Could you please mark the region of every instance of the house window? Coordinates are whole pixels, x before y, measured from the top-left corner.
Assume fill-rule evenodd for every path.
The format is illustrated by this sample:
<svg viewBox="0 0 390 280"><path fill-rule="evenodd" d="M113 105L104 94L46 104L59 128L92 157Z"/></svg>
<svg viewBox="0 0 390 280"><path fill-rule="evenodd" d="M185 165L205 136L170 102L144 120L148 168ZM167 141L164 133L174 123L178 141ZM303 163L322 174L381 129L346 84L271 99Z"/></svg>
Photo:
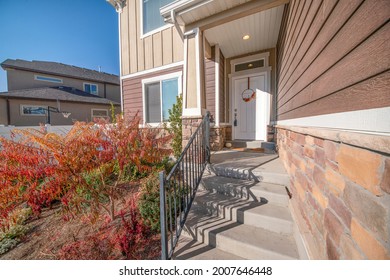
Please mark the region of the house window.
<svg viewBox="0 0 390 280"><path fill-rule="evenodd" d="M94 84L86 83L84 83L84 91L89 93L97 95L98 93L98 85Z"/></svg>
<svg viewBox="0 0 390 280"><path fill-rule="evenodd" d="M63 80L61 79L47 76L35 75L34 78L36 80L48 82L55 83L63 83Z"/></svg>
<svg viewBox="0 0 390 280"><path fill-rule="evenodd" d="M167 75L162 77L149 79L143 82L144 86L144 118L146 123L160 123L168 120L169 116L168 110L176 103L176 99L179 93L180 84L180 75L176 74L171 75Z"/></svg>
<svg viewBox="0 0 390 280"><path fill-rule="evenodd" d="M91 117L93 121L96 118L108 118L108 110L106 109L91 109Z"/></svg>
<svg viewBox="0 0 390 280"><path fill-rule="evenodd" d="M141 33L145 34L162 27L165 25L163 18L160 13L160 8L172 2L172 0L141 0L142 2L142 21L143 32Z"/></svg>
<svg viewBox="0 0 390 280"><path fill-rule="evenodd" d="M47 106L31 105L20 105L20 112L22 116L45 116L47 111Z"/></svg>

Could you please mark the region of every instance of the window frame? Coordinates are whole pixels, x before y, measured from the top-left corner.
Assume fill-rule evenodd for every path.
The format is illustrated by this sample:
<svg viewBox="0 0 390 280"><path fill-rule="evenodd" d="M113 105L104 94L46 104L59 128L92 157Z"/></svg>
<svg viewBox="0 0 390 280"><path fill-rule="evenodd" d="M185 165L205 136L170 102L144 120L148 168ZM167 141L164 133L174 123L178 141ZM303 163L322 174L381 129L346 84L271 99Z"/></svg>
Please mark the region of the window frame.
<svg viewBox="0 0 390 280"><path fill-rule="evenodd" d="M153 127L157 127L163 123L164 123L162 113L163 115L163 111L162 109L163 105L162 98L162 81L177 78L178 80L178 91L177 96L178 96L183 93L182 92L182 73L181 71L179 72L175 72L163 75L161 75L145 79L142 79L142 92L143 114L143 123L144 125L148 125ZM155 123L150 123L146 122L146 86L149 84L157 83L155 82L159 82L160 86L159 88L160 90L160 113L161 119L162 121L158 123L154 122Z"/></svg>
<svg viewBox="0 0 390 280"><path fill-rule="evenodd" d="M85 90L85 85L91 85L89 86L93 85L96 86L96 93L91 92L87 92L89 93L94 95L98 95L99 91L98 86L98 84L91 83L87 82L83 82L83 91L86 92L88 91Z"/></svg>
<svg viewBox="0 0 390 280"><path fill-rule="evenodd" d="M240 73L241 75L241 73L245 74L245 71L251 71L254 69L256 69L256 71L259 71L268 67L269 67L269 57L270 53L268 52L263 52L265 53L261 53L253 55L235 59L231 60L230 65L231 63L231 74ZM237 71L236 73L235 68L235 66L239 64L248 63L256 60L262 60L265 62L264 63L263 67L256 68L252 68L247 70Z"/></svg>
<svg viewBox="0 0 390 280"><path fill-rule="evenodd" d="M63 83L63 79L58 78L50 76L40 75L35 74L34 76L34 80L39 81L47 82L52 83L57 83L61 84ZM50 79L54 79L55 80L50 80ZM53 81L56 80L58 81Z"/></svg>
<svg viewBox="0 0 390 280"><path fill-rule="evenodd" d="M92 122L95 118L108 118L110 117L108 111L108 109L100 108L91 108L91 118ZM96 110L105 111L107 115L103 117L104 116L94 116L93 111Z"/></svg>
<svg viewBox="0 0 390 280"><path fill-rule="evenodd" d="M21 116L36 117L42 117L47 116L47 111L45 111L44 114L25 114L23 109L25 108L23 107L32 107L45 108L47 110L48 106L40 105L23 104L20 104L20 114Z"/></svg>
<svg viewBox="0 0 390 280"><path fill-rule="evenodd" d="M144 34L143 17L143 0L139 0L140 8L140 38L142 39L169 28L173 26L174 25L170 23L166 23L162 26L145 33Z"/></svg>

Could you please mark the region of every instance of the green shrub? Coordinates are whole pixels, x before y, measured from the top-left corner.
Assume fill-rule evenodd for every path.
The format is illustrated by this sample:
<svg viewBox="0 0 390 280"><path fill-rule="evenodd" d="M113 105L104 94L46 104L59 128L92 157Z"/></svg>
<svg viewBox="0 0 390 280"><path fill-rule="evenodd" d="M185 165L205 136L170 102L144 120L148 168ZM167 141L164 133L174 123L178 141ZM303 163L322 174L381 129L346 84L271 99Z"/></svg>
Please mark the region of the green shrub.
<svg viewBox="0 0 390 280"><path fill-rule="evenodd" d="M17 239L4 238L0 240L0 255L5 253L17 246L17 244L21 241Z"/></svg>
<svg viewBox="0 0 390 280"><path fill-rule="evenodd" d="M159 180L158 173L153 173L149 176L143 180L141 194L138 203L139 210L142 217L146 225L150 227L152 231L156 232L160 232L160 208L159 185Z"/></svg>
<svg viewBox="0 0 390 280"><path fill-rule="evenodd" d="M169 124L170 125L164 124L165 129L167 129L169 133L173 135L172 143L172 147L174 154L174 156L178 159L180 156L182 152L182 98L182 94L177 97L176 105L175 103L172 108L168 110L169 116L168 120Z"/></svg>
<svg viewBox="0 0 390 280"><path fill-rule="evenodd" d="M32 214L31 208L17 208L8 214L7 219L8 223L7 227L3 227L0 231L0 255L5 253L17 246L17 245L26 234L30 228L24 224L27 220Z"/></svg>
<svg viewBox="0 0 390 280"><path fill-rule="evenodd" d="M146 224L150 227L152 231L156 232L160 232L160 185L159 180L158 173L153 173L143 181L141 194L138 202L138 206L140 211L141 216ZM173 202L176 194L176 200L178 204L176 207L176 214L173 214L176 218L181 210L179 209L183 210L182 205L181 197L186 193L185 189L179 190L175 194L172 187L170 191L166 193L167 197L172 202L171 207L171 211L167 207L167 220L169 224L170 211L172 214L175 210Z"/></svg>

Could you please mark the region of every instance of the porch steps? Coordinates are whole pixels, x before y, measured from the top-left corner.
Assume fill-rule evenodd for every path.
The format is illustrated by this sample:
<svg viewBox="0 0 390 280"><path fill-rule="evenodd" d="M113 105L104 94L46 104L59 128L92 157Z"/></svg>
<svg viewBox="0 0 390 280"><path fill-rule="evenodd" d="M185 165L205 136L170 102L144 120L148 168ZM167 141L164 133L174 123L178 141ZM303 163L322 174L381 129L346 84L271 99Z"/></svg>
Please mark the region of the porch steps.
<svg viewBox="0 0 390 280"><path fill-rule="evenodd" d="M270 231L280 233L291 233L293 229L293 222L288 208L265 202L258 201L239 199L232 197L228 197L224 195L202 191L198 191L197 196L196 205L197 209L202 208L203 212L212 216L216 216L244 224L256 227L265 227ZM260 224L259 221L263 221Z"/></svg>
<svg viewBox="0 0 390 280"><path fill-rule="evenodd" d="M295 225L288 208L288 196L285 186L267 183L221 177L211 173L204 176L182 232L182 236L174 254L174 259L296 259L305 258L297 242L294 227Z"/></svg>

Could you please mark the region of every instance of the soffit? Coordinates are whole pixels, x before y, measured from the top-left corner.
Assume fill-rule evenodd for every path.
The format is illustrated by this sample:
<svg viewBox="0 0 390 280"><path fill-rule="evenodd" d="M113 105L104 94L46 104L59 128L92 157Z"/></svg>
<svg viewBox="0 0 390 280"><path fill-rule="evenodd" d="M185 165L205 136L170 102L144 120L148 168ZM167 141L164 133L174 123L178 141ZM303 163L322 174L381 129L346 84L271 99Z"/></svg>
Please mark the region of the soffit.
<svg viewBox="0 0 390 280"><path fill-rule="evenodd" d="M261 50L275 47L277 42L280 27L284 9L284 5L280 5L280 6L254 14L232 21L213 27L204 31L205 37L211 45L219 44L221 50L226 58L238 56L244 54L255 52ZM250 36L250 40L242 40L243 36L248 34Z"/></svg>

